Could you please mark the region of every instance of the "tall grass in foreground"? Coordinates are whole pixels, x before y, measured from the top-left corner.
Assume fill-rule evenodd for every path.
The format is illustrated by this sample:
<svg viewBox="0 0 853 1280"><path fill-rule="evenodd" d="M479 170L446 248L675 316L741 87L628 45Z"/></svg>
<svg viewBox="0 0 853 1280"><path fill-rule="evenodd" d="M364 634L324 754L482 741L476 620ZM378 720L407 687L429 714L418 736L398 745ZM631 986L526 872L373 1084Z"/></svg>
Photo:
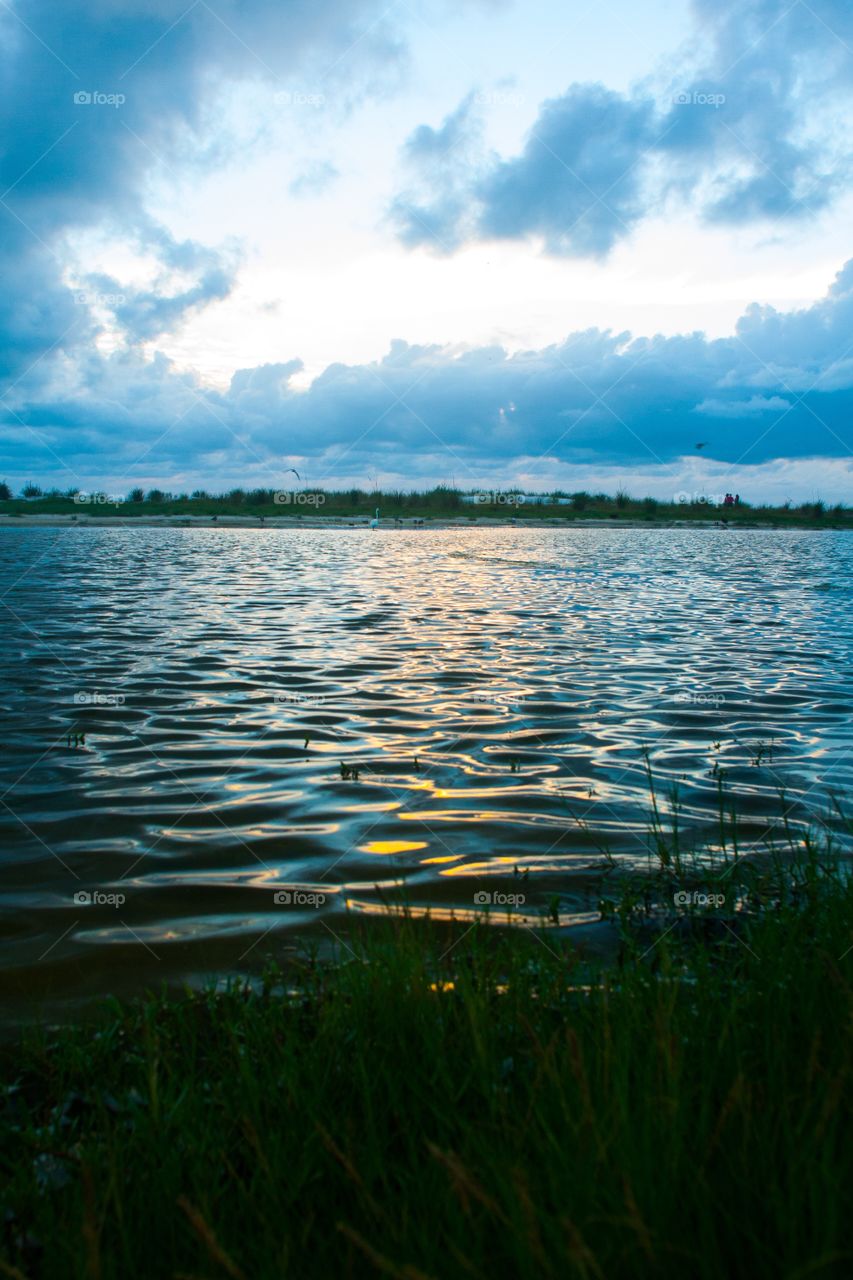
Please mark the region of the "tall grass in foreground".
<svg viewBox="0 0 853 1280"><path fill-rule="evenodd" d="M246 1277L514 1278L761 1277L802 1280L851 1274L850 1193L853 1177L850 1093L853 888L840 863L810 843L793 858L754 870L733 862L723 872L738 918L692 910L661 918L653 931L635 895L616 905L625 940L620 962L595 972L556 931L459 930L455 939L407 918L389 921L343 949L338 964L305 963L296 977L269 973L264 987L108 1006L98 1024L32 1034L2 1052L3 1275L18 1277Z"/></svg>

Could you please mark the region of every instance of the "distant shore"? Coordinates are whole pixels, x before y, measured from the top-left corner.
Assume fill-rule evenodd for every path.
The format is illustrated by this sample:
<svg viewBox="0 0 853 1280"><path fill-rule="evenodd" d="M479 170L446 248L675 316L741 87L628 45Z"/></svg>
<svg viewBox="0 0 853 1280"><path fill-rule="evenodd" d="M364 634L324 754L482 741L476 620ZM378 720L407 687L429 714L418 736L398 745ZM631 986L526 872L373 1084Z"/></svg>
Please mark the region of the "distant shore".
<svg viewBox="0 0 853 1280"><path fill-rule="evenodd" d="M4 480L0 485L0 525L124 527L134 522L145 527L318 528L352 528L411 529L616 527L629 528L853 528L853 508L839 502L831 506L819 499L794 505L791 499L780 505L755 505L732 494L676 494L669 502L649 496L638 499L621 490L614 495L585 492L523 493L519 490L465 491L441 485L422 491L300 488L288 489L235 489L215 495L201 489L176 494L157 489L132 488L128 493L48 489L31 482L24 485L18 497Z"/></svg>
<svg viewBox="0 0 853 1280"><path fill-rule="evenodd" d="M659 528L838 529L850 528L849 522L829 519L791 522L757 518L729 520L725 517L702 519L611 517L607 518L561 517L535 517L526 516L515 518L480 516L475 517L461 516L380 518L379 529L396 529L535 528ZM281 516L168 514L161 515L15 514L0 514L0 527L110 527L115 528L164 527L284 529L303 528L370 528L370 517L356 516L287 515Z"/></svg>

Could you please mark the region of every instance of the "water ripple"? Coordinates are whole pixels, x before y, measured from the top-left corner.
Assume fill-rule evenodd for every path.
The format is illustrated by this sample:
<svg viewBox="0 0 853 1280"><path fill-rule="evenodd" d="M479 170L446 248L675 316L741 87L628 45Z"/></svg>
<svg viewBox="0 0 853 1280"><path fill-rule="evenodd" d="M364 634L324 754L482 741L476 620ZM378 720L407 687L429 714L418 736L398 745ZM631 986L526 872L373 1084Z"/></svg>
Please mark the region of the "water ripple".
<svg viewBox="0 0 853 1280"><path fill-rule="evenodd" d="M372 912L398 889L415 910L477 912L483 891L523 892L525 921L556 898L581 920L604 856L638 866L648 857L646 752L663 795L677 782L685 839L716 839L720 772L738 792L742 850L764 843L784 790L791 821L832 823L830 800L851 782L851 542L844 533L698 530L256 530L88 528L0 530L0 588L5 652L0 817L4 872L0 916L4 998L13 1003L27 993L82 994L234 968L305 933L339 932L349 911Z"/></svg>

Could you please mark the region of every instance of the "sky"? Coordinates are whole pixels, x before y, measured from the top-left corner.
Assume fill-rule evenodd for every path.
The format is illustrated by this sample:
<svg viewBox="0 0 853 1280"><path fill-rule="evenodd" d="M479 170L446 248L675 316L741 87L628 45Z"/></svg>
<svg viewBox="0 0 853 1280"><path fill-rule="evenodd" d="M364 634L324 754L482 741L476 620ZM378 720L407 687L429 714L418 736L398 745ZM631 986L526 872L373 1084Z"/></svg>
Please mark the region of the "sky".
<svg viewBox="0 0 853 1280"><path fill-rule="evenodd" d="M80 10L45 0L0 0L0 480L122 494L137 486L180 492L283 485L295 467L307 487L622 490L665 498L739 491L749 501L850 501L853 494L853 170L848 122L853 96L853 9L848 0L348 0L91 0Z"/></svg>

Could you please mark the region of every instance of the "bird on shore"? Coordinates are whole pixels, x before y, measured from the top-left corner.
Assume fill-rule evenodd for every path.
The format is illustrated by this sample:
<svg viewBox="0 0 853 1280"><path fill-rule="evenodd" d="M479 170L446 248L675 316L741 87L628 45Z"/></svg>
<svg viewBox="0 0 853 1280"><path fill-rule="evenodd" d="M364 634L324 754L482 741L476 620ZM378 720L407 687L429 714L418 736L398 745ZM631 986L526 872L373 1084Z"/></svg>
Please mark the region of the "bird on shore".
<svg viewBox="0 0 853 1280"><path fill-rule="evenodd" d="M379 517L380 513L380 509L377 507L375 511L375 516L370 522L370 528L379 528L380 522Z"/></svg>

